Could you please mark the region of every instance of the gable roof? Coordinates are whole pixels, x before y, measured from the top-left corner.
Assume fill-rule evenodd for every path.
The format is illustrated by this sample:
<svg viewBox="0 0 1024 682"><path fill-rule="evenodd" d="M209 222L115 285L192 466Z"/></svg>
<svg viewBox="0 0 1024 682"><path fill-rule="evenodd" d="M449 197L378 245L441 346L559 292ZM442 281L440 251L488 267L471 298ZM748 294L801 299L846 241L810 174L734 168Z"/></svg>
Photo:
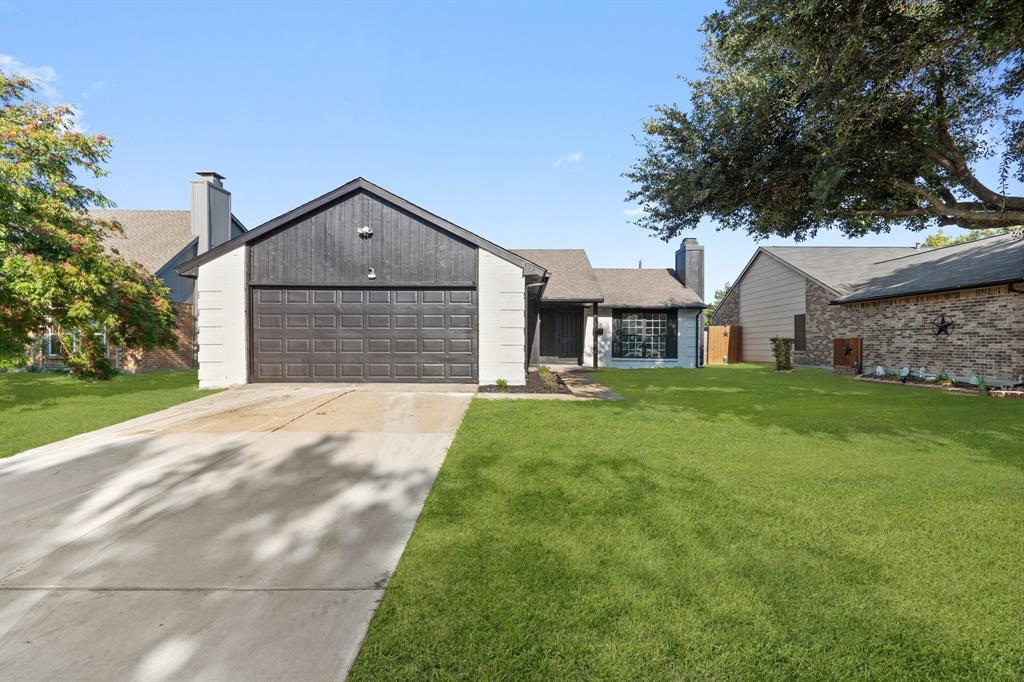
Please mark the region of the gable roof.
<svg viewBox="0 0 1024 682"><path fill-rule="evenodd" d="M545 268L549 274L547 284L543 291L542 297L544 301L585 302L600 302L605 299L586 252L582 249L514 249L515 253Z"/></svg>
<svg viewBox="0 0 1024 682"><path fill-rule="evenodd" d="M544 276L544 268L432 213L378 186L363 178L359 177L333 190L219 245L177 267L176 271L183 276L194 277L199 266L210 261L270 232L287 227L314 212L357 191L366 192L442 229L451 233L505 260L522 267L526 275Z"/></svg>
<svg viewBox="0 0 1024 682"><path fill-rule="evenodd" d="M683 285L675 276L675 271L670 269L606 268L594 268L593 271L604 294L604 305L610 307L665 308L705 308L705 304L693 290Z"/></svg>
<svg viewBox="0 0 1024 682"><path fill-rule="evenodd" d="M921 252L914 247L848 246L765 246L760 249L793 268L839 295L850 293L868 275L878 262Z"/></svg>
<svg viewBox="0 0 1024 682"><path fill-rule="evenodd" d="M111 236L102 241L106 247L116 251L127 260L135 261L154 274L192 241L190 210L117 210L91 210L90 215L103 220L115 220L122 226L124 234Z"/></svg>
<svg viewBox="0 0 1024 682"><path fill-rule="evenodd" d="M948 291L1024 281L1024 235L1009 233L951 246L922 251L876 263L855 289L833 302L845 303L943 291Z"/></svg>

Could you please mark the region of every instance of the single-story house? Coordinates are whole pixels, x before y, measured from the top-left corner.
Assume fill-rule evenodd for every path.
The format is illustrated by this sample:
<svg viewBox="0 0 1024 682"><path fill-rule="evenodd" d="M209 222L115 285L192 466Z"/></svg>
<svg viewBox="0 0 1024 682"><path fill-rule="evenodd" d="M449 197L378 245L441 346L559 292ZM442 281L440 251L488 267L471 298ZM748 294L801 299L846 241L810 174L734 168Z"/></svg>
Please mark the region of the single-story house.
<svg viewBox="0 0 1024 682"><path fill-rule="evenodd" d="M779 246L760 247L741 272L710 321L712 325L741 325L744 361L771 361L771 336L794 338L794 363L829 367L833 366L833 339L861 338L862 365L869 370L879 365L888 371L924 368L931 373L944 372L963 381L978 373L990 382L1013 383L1024 373L1024 239L1012 233L942 248Z"/></svg>
<svg viewBox="0 0 1024 682"><path fill-rule="evenodd" d="M203 388L258 382L401 381L524 385L530 361L626 367L699 366L702 333L703 249L692 239L683 240L674 269L592 269L584 250L505 249L363 179L359 178L223 243L215 244L175 268L179 275L195 279L199 374ZM222 231L230 218L228 209L210 200L211 211L198 213L210 232ZM212 193L223 190L220 175L200 174Z"/></svg>
<svg viewBox="0 0 1024 682"><path fill-rule="evenodd" d="M185 369L195 367L194 300L194 279L179 276L174 267L196 257L199 252L243 233L246 229L230 211L230 194L221 189L221 201L225 202L230 217L227 233L201 236L197 228L205 223L192 217L208 209L208 184L200 179L192 183L192 206L187 210L94 210L89 213L99 219L116 221L122 228L122 234L111 235L103 242L106 248L139 265L162 280L170 290L169 298L179 313L176 334L178 345L173 349L157 349L149 351L113 346L108 347L107 354L114 367L125 372L170 369ZM64 359L54 334L43 334L30 350L30 365L41 368L54 369L64 366Z"/></svg>

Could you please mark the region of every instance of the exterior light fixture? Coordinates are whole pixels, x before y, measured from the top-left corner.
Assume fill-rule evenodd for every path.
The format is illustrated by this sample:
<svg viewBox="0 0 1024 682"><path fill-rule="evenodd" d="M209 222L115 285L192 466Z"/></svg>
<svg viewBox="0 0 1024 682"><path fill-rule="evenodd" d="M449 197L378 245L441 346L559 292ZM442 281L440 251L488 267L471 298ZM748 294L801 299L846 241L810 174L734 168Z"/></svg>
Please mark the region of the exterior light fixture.
<svg viewBox="0 0 1024 682"><path fill-rule="evenodd" d="M373 267L369 267L368 269L367 278L370 280L374 280L377 276Z"/></svg>
<svg viewBox="0 0 1024 682"><path fill-rule="evenodd" d="M360 238L365 239L371 238L373 234L373 230L368 226L364 226L358 229L357 232Z"/></svg>

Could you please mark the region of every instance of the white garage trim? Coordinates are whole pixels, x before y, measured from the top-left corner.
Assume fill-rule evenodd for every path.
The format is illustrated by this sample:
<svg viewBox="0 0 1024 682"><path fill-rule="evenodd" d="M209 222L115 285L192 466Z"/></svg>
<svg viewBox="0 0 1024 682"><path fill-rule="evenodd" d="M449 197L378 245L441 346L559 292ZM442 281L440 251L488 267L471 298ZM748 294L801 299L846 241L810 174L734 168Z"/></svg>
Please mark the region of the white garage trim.
<svg viewBox="0 0 1024 682"><path fill-rule="evenodd" d="M511 385L524 385L526 376L526 294L524 273L522 268L483 249L478 249L479 343L479 385L492 385L499 379L504 379Z"/></svg>
<svg viewBox="0 0 1024 682"><path fill-rule="evenodd" d="M199 267L196 287L197 331L200 388L218 388L247 383L248 327L246 319L246 247L230 252Z"/></svg>

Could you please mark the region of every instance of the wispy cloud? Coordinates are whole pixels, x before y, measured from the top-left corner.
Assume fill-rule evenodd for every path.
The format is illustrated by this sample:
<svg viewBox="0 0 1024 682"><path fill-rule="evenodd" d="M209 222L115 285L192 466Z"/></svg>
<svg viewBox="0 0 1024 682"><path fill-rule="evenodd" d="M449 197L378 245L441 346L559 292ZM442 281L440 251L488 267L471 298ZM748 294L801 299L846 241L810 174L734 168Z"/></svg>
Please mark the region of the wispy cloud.
<svg viewBox="0 0 1024 682"><path fill-rule="evenodd" d="M553 163L553 167L557 168L563 165L576 164L580 163L583 157L582 152L576 151L565 155L559 158Z"/></svg>
<svg viewBox="0 0 1024 682"><path fill-rule="evenodd" d="M628 217L636 217L644 213L645 211L641 206L636 208L629 208L623 210L623 214Z"/></svg>
<svg viewBox="0 0 1024 682"><path fill-rule="evenodd" d="M35 84L37 93L45 100L51 103L64 103L59 101L63 96L57 85L59 78L55 69L49 65L35 66L28 66L12 55L0 54L0 71L32 80ZM68 104L71 110L74 121L74 128L80 132L84 133L88 132L88 127L85 121L82 109L74 104ZM93 86L97 89L102 88L103 83L99 81Z"/></svg>
<svg viewBox="0 0 1024 682"><path fill-rule="evenodd" d="M47 99L52 100L60 96L60 93L56 86L58 79L56 71L53 67L45 65L41 66L30 66L26 65L12 55L0 54L0 71L30 79L34 82L39 93Z"/></svg>

